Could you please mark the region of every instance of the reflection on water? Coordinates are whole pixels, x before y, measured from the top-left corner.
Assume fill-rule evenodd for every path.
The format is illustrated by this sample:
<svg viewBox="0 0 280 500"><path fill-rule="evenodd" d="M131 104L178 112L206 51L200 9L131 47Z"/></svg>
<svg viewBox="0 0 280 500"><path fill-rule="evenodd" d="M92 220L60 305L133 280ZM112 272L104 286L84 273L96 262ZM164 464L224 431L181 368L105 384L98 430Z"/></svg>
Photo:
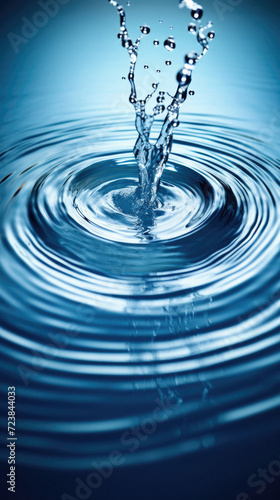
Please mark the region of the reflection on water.
<svg viewBox="0 0 280 500"><path fill-rule="evenodd" d="M265 154L265 148L246 133L225 124L209 124L205 118L183 120L162 180L155 211L145 211L137 205L137 169L130 151L126 149L127 140L133 132L132 125L114 118L115 140L107 133L105 124L97 141L90 144L87 137L100 127L98 117L90 122L84 118L34 130L2 155L1 210L4 215L1 225L1 275L5 285L2 290L1 311L4 370L7 380L16 372L20 377L24 399L23 414L18 423L19 445L25 464L75 470L89 467L93 457L104 458L116 447L129 457L129 464L185 455L206 447L216 447L239 439L238 434L229 431L233 425L244 426L249 417L261 415L258 432L264 432L267 412L280 406L275 368L279 362L279 179L277 162ZM125 430L152 416L156 399L165 404L171 399L175 408L167 420L143 444L140 450L131 456L126 442L120 443L120 437ZM22 157L31 167L20 170Z"/></svg>

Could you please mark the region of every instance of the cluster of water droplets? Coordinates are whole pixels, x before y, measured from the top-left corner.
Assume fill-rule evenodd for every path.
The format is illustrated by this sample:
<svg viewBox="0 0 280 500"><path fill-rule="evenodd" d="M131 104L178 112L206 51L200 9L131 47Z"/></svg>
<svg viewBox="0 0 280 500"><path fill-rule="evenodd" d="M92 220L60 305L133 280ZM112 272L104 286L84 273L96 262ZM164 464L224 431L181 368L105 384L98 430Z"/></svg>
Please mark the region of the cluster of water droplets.
<svg viewBox="0 0 280 500"><path fill-rule="evenodd" d="M171 152L174 128L179 125L178 119L181 106L187 98L193 70L198 60L202 58L209 48L209 43L215 36L214 30L209 31L212 27L211 21L204 26L200 25L203 12L202 7L192 1L186 0L180 2L180 7L186 7L191 10L191 16L197 22L192 22L188 28L189 32L195 35L202 49L200 53L194 52L188 52L185 57L185 64L177 74L178 87L175 93L171 98L170 104L166 107L165 102L166 93L159 90L159 83L153 83L151 92L143 99L138 98L135 80L135 71L139 47L142 37L150 34L151 30L148 25L140 26L141 35L134 43L129 36L126 21L126 16L124 8L114 0L108 0L117 9L120 17L120 31L118 35L124 48L128 51L130 58L130 67L128 77L131 89L129 100L134 107L136 115L136 129L139 135L134 148L134 155L137 161L139 170L139 180L138 193L143 204L153 205L156 200L156 196L162 173ZM150 140L151 129L155 118L166 111L166 115L156 142L152 144ZM171 53L177 46L173 36L168 36L162 45ZM146 105L156 93L156 103L149 115L146 110ZM156 47L160 45L160 41L156 39L152 42ZM170 66L171 62L168 58L165 65ZM148 65L144 65L144 69L148 69ZM191 90L190 95L195 94ZM157 73L161 72L157 68Z"/></svg>

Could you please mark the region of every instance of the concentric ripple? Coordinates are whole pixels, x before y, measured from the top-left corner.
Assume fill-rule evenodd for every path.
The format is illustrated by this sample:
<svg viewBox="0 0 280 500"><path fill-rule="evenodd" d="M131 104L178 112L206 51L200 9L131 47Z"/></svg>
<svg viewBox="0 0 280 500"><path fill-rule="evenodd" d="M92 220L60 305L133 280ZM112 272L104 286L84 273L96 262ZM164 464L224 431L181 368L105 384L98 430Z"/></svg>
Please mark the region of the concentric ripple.
<svg viewBox="0 0 280 500"><path fill-rule="evenodd" d="M199 117L199 122L183 120L174 141L173 151L163 176L155 209L143 207L137 191L137 169L131 152L134 139L133 125L110 118L109 123L82 119L46 127L25 137L2 155L1 208L3 215L1 231L1 276L5 284L0 307L6 379L16 370L21 381L24 402L19 423L21 455L32 466L88 467L94 457L103 458L116 448L129 455L129 464L188 453L235 439L233 433L223 432L224 427L261 413L266 414L280 405L275 368L279 360L279 246L280 240L279 165L249 133ZM134 455L121 435L129 429L152 417L158 401L172 406L166 422L162 422ZM79 462L71 450L79 432ZM260 433L266 429L264 419ZM215 406L210 399L216 394Z"/></svg>

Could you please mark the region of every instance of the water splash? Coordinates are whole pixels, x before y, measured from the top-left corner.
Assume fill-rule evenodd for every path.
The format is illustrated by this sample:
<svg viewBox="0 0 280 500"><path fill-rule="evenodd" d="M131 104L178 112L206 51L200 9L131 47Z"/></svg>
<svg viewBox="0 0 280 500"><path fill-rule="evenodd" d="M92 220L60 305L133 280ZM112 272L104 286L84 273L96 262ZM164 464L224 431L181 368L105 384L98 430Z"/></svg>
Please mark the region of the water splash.
<svg viewBox="0 0 280 500"><path fill-rule="evenodd" d="M135 80L135 71L138 55L138 51L142 36L150 34L150 27L146 25L140 27L142 35L134 43L129 36L126 21L126 16L124 8L114 0L108 0L117 9L120 17L120 31L118 35L124 48L128 51L130 58L130 66L128 78L131 86L129 101L134 106L136 117L135 123L138 136L134 149L134 156L137 161L139 170L139 184L138 189L142 204L147 205L155 204L157 192L162 174L168 160L172 146L174 128L179 125L178 119L181 106L187 99L189 86L192 80L192 72L198 60L202 58L209 48L209 43L214 37L214 31L209 32L206 36L205 31L212 27L211 21L205 26L198 26L194 23L189 31L195 35L202 49L200 53L192 52L187 53L185 57L185 63L177 75L178 86L174 96L170 96L172 101L167 107L163 104L163 100L156 99L157 103L154 107L151 114L147 113L146 108L147 104L158 90L159 83L154 83L152 91L143 99L138 98ZM156 117L167 110L158 138L154 144L151 143L150 138L152 126ZM203 14L203 8L191 0L185 0L180 3L180 7L186 7L191 10L192 17L199 22ZM169 36L164 42L164 47L169 51L173 51L176 46L173 36ZM167 60L165 65L170 66L172 61ZM154 45L159 45L155 39Z"/></svg>
<svg viewBox="0 0 280 500"><path fill-rule="evenodd" d="M131 144L135 138L134 120L109 107L68 109L68 98L62 103L58 87L53 100L57 109L45 111L39 102L49 102L48 95L24 95L24 106L15 110L15 92L6 96L4 109L16 112L4 114L0 186L0 268L1 366L2 370L1 409L5 416L7 387L18 380L18 464L23 472L33 470L39 488L27 498L40 498L42 470L47 478L56 468L58 481L48 481L56 491L45 493L45 499L75 496L76 475L85 480L94 463L106 463L112 450L118 450L125 461L124 467L112 473L115 490L106 483L95 494L114 498L117 487L121 500L128 500L136 485L143 488L132 495L142 500L154 479L159 478L157 496L163 499L181 498L183 490L188 498L205 499L205 484L215 500L232 499L232 482L227 481L232 467L242 482L266 460L274 459L280 412L279 384L280 330L280 210L279 145L270 143L256 135L258 121L250 126L237 117L236 101L230 99L224 119L216 114L184 115L184 105L180 111L180 126L174 135L172 153L164 170L155 209L151 207L154 223L139 217L134 201L137 182ZM165 405L168 399L177 405L167 420L159 423L153 435L141 434L144 440L134 454L120 436L152 421L158 399ZM257 80L241 74L237 85L247 103L246 116L256 117L255 104L275 71L272 54L266 57L272 72L259 72ZM169 20L165 18L162 25L155 19L160 31L165 30L158 47L153 46L154 32L142 39L156 52L170 57L162 44L169 33ZM26 74L19 71L16 88L26 89ZM153 99L166 97L160 105L168 101L167 89L159 88ZM212 462L222 464L216 474L207 465ZM7 452L1 446L0 455L3 464L7 463ZM262 40L268 34L261 23L258 34ZM160 132L160 120L155 121L153 131ZM227 44L223 44L221 56L227 57ZM36 53L27 50L30 65ZM240 460L240 452L246 447L246 460ZM246 35L254 38L249 23ZM59 480L66 476L64 491ZM266 115L261 117L260 127L265 125ZM165 481L166 471L174 481ZM193 80L187 92L195 90ZM266 103L273 102L273 90ZM196 481L203 471L204 481ZM186 37L190 37L185 20Z"/></svg>

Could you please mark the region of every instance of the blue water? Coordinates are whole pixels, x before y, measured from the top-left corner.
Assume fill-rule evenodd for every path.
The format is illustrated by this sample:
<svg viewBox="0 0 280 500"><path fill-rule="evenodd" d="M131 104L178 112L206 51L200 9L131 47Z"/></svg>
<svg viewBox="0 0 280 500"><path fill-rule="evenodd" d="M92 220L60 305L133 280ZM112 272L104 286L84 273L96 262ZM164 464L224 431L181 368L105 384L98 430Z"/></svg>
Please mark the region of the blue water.
<svg viewBox="0 0 280 500"><path fill-rule="evenodd" d="M280 459L279 438L280 397L279 392L280 327L279 320L279 223L279 68L275 64L278 39L273 27L279 13L275 4L274 17L248 0L220 18L212 5L207 6L218 33L210 54L201 62L191 85L195 93L180 114L180 127L175 131L172 151L162 177L155 208L138 206L135 191L138 181L138 169L132 150L137 137L127 96L129 82L121 80L127 60L115 36L119 24L110 5L71 2L16 55L4 37L2 56L3 66L1 99L2 119L0 194L1 219L0 262L1 290L1 419L4 441L0 454L3 474L8 473L6 441L7 386L16 385L17 497L22 500L76 499L77 477L85 484L90 474L109 461L112 450L118 450L121 464L97 487L83 493L86 499L234 500L244 491L250 499L279 500L280 476L270 474L261 497L256 486L248 485L248 477L265 467ZM174 24L177 45L167 77L180 67L181 11L165 1L160 9L143 2L148 17L139 15L139 3L132 2L129 13L138 26L147 22L153 31L143 61L166 22ZM20 16L31 16L39 6L31 4L5 17L7 31L20 30ZM157 137L162 123L156 121L151 140ZM110 48L112 67L103 59ZM98 22L94 39L91 27L97 16ZM114 70L114 93L109 76ZM249 60L240 47L251 53ZM188 37L186 22L184 37Z"/></svg>

